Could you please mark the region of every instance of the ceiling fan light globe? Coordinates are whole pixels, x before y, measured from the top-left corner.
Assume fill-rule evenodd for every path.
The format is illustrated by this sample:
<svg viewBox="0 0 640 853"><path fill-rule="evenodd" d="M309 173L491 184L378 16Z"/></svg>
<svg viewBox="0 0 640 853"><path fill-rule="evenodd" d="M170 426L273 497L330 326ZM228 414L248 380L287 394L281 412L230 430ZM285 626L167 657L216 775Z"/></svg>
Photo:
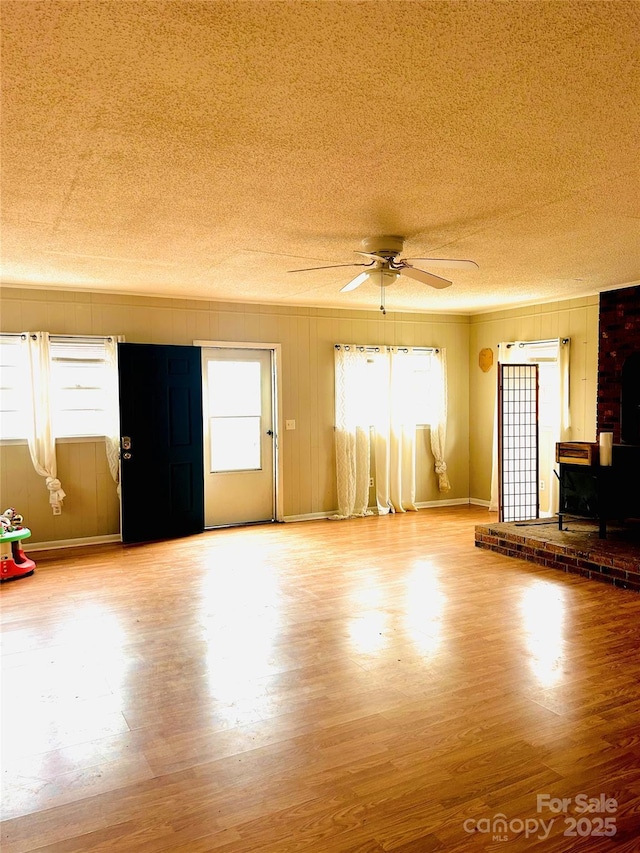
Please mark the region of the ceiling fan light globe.
<svg viewBox="0 0 640 853"><path fill-rule="evenodd" d="M375 283L377 283L381 286L385 287L394 283L400 275L400 272L393 270L383 269L378 276L375 273L371 276Z"/></svg>

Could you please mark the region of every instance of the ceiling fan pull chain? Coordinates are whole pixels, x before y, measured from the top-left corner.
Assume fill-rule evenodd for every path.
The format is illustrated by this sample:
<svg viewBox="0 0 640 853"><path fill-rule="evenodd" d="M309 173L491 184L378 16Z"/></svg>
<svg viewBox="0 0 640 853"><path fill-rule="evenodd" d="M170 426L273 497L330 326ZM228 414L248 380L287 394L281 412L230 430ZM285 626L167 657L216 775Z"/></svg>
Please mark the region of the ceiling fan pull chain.
<svg viewBox="0 0 640 853"><path fill-rule="evenodd" d="M383 315L386 315L385 302L385 289L382 283L381 284L381 300L380 309ZM382 276L381 274L381 278L382 280Z"/></svg>

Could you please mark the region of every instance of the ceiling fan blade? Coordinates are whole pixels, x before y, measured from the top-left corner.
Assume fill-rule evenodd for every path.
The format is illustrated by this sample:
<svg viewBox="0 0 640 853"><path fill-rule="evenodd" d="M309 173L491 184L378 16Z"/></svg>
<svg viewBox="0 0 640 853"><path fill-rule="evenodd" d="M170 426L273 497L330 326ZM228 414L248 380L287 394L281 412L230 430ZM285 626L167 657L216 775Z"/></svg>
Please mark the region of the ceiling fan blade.
<svg viewBox="0 0 640 853"><path fill-rule="evenodd" d="M379 261L383 262L387 259L382 255L360 251L356 251L355 253L368 258L372 259L373 262Z"/></svg>
<svg viewBox="0 0 640 853"><path fill-rule="evenodd" d="M430 266L437 268L477 269L479 269L479 265L475 262L471 260L453 259L416 258L407 258L406 261L417 262L422 262Z"/></svg>
<svg viewBox="0 0 640 853"><path fill-rule="evenodd" d="M442 289L450 286L452 282L422 270L413 267L409 265L403 265L399 270L401 274L438 289Z"/></svg>
<svg viewBox="0 0 640 853"><path fill-rule="evenodd" d="M318 267L290 270L287 272L298 272L319 270L343 267L362 266L370 266L370 264L356 263L352 263L350 264L345 264L322 266Z"/></svg>
<svg viewBox="0 0 640 853"><path fill-rule="evenodd" d="M341 288L340 292L348 292L353 290L357 288L369 278L370 272L361 272L361 273Z"/></svg>

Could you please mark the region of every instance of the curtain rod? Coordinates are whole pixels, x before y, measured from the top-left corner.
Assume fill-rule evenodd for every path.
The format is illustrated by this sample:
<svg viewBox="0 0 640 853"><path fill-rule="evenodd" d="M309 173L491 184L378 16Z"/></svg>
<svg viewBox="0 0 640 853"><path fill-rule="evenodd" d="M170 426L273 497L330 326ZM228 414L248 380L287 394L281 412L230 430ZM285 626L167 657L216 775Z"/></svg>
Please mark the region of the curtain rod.
<svg viewBox="0 0 640 853"><path fill-rule="evenodd" d="M81 341L85 342L100 341L107 341L111 342L114 338L111 336L86 336L64 335L58 335L50 334L50 339L57 341L67 341L76 342ZM19 338L25 341L29 335L34 339L36 338L36 333L22 333L0 332L0 337Z"/></svg>
<svg viewBox="0 0 640 853"><path fill-rule="evenodd" d="M555 342L560 341L561 344L567 344L570 339L565 337L566 338L557 338L540 340L526 341L522 341L518 343L519 347L523 347L529 345L539 345L555 343ZM515 343L507 343L507 348L510 348L516 345ZM500 345L498 343L498 348Z"/></svg>
<svg viewBox="0 0 640 853"><path fill-rule="evenodd" d="M50 334L50 339L59 342L68 341L73 343L82 342L107 341L111 342L114 338L112 336L96 335L92 336L84 335L60 335Z"/></svg>
<svg viewBox="0 0 640 853"><path fill-rule="evenodd" d="M354 345L354 347L357 351L364 352L381 352L381 346L368 346ZM413 347L413 352L426 353L438 353L441 351L437 348L431 347ZM335 344L334 349L339 350L343 348L347 351L351 350L351 345L345 345ZM399 347L389 347L392 349L396 349L399 351L408 353L410 348L398 346Z"/></svg>

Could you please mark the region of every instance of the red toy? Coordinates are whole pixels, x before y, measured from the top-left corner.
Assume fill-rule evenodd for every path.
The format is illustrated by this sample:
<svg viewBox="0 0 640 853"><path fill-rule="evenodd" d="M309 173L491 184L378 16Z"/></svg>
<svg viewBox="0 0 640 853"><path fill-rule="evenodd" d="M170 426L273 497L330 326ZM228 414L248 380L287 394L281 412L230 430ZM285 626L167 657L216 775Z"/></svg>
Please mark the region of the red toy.
<svg viewBox="0 0 640 853"><path fill-rule="evenodd" d="M36 563L26 556L21 546L21 540L31 537L31 530L22 526L23 517L17 514L13 508L8 508L0 517L0 580L3 581L31 575L35 569Z"/></svg>

